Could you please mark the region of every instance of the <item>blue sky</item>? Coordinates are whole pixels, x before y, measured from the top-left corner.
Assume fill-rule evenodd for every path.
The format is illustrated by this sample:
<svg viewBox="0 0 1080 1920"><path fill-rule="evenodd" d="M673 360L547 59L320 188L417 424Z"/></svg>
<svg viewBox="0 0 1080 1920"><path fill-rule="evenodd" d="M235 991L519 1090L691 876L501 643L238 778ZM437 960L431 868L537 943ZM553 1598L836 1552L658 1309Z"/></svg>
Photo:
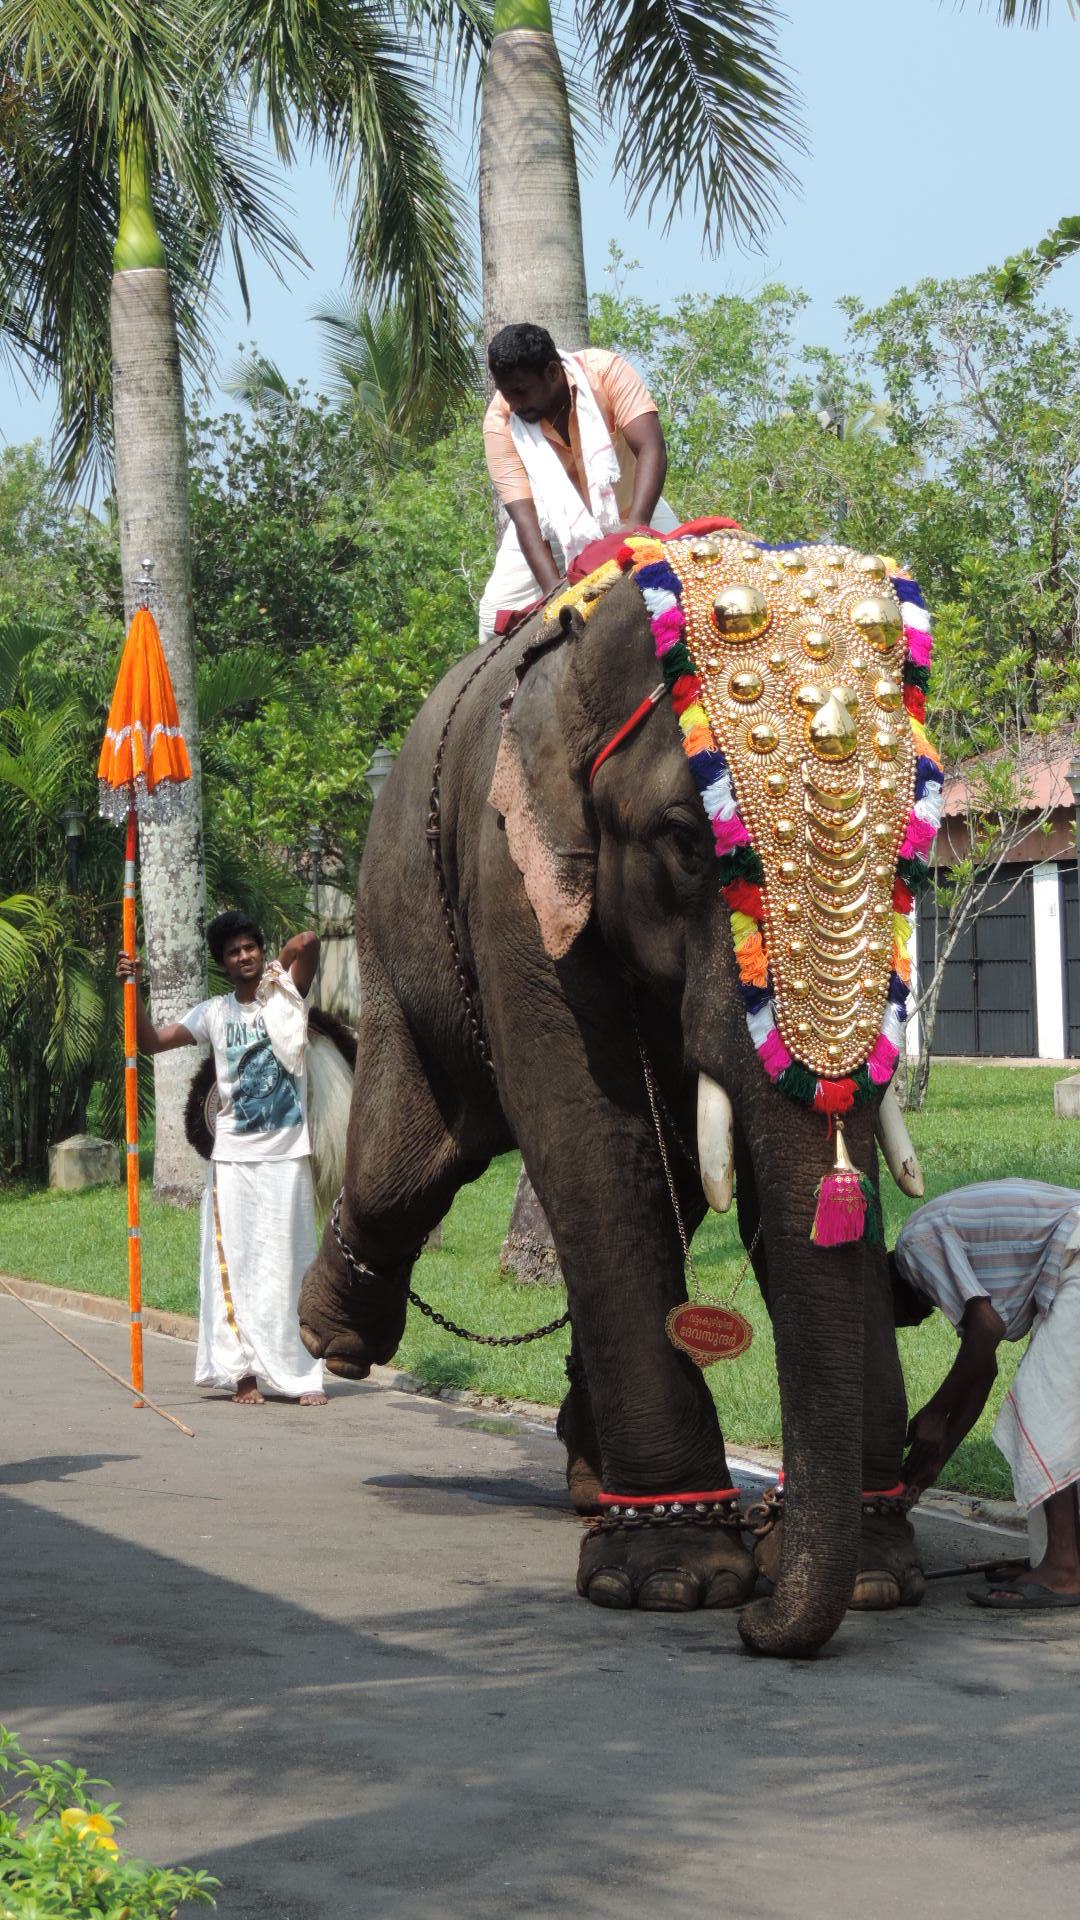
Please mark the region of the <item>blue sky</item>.
<svg viewBox="0 0 1080 1920"><path fill-rule="evenodd" d="M591 288L600 287L611 238L643 266L629 286L646 297L685 290L750 294L765 280L778 278L806 290L812 302L804 337L833 345L843 332L834 302L848 292L872 303L922 277L968 273L1032 243L1063 215L1080 212L1080 160L1075 133L1080 21L1058 0L1054 24L1037 33L997 27L994 6L971 0L961 13L947 0L789 0L782 52L802 92L810 153L792 160L800 190L785 197L760 255L728 247L716 259L704 254L694 217L684 216L665 237L642 216L626 220L621 189L610 181L610 151L598 155L582 186L586 260ZM247 324L231 272L220 283L226 313L217 328L220 368L229 366L241 341L255 341L290 377L319 384L318 342L309 314L343 283L348 233L323 170L312 164L285 183L311 270L293 272L284 288L268 269L251 268L252 318ZM49 434L53 407L0 372L0 435L11 442ZM1064 268L1052 284L1054 299L1080 318L1080 260ZM472 169L471 129L465 127L459 150L462 174Z"/></svg>

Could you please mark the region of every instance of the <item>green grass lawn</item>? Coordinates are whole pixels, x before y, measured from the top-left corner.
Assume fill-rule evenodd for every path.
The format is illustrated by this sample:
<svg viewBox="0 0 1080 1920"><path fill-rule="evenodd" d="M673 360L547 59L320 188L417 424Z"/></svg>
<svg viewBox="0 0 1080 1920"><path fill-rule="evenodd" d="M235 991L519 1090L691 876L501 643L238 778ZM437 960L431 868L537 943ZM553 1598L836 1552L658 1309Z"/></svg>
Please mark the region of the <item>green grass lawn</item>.
<svg viewBox="0 0 1080 1920"><path fill-rule="evenodd" d="M934 1070L927 1109L908 1118L931 1196L972 1181L1020 1175L1080 1188L1080 1129L1053 1113L1052 1090L1060 1069L941 1066ZM565 1299L560 1289L517 1286L499 1275L498 1258L517 1178L517 1156L507 1155L459 1196L445 1223L443 1248L425 1253L414 1276L417 1292L463 1325L494 1333L517 1332L557 1316ZM0 1190L0 1272L119 1297L127 1295L124 1192L109 1187L77 1196ZM413 1310L397 1362L431 1386L453 1386L556 1404L564 1392L565 1333L516 1349L481 1349L446 1336ZM727 1437L732 1444L779 1446L780 1424L771 1329L751 1277L746 1278L736 1302L756 1327L754 1344L740 1360L714 1367L708 1374ZM143 1185L144 1297L149 1305L193 1313L197 1303L197 1215L157 1205ZM946 1471L943 1484L1005 1498L1011 1491L1007 1469L988 1435L1019 1350L1004 1347L1001 1375L985 1415ZM937 1317L900 1335L910 1406L922 1406L951 1364L956 1342L952 1330ZM706 1218L695 1239L695 1263L707 1290L725 1291L735 1280L741 1255L732 1216ZM888 1180L883 1186L887 1241L891 1244L911 1207Z"/></svg>

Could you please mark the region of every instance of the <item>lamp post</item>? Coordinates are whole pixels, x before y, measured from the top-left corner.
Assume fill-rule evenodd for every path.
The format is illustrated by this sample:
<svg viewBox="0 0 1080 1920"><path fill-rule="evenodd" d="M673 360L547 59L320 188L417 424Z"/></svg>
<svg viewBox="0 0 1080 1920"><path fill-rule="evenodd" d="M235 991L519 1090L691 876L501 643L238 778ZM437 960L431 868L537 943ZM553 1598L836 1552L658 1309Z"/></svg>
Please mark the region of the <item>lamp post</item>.
<svg viewBox="0 0 1080 1920"><path fill-rule="evenodd" d="M314 825L309 828L308 841L308 849L310 857L313 923L316 934L320 933L320 861L323 839L320 829ZM313 996L314 1004L321 1009L321 967L313 983Z"/></svg>
<svg viewBox="0 0 1080 1920"><path fill-rule="evenodd" d="M75 894L78 890L79 845L84 833L85 815L74 796L69 796L62 813L66 847L66 872L68 893Z"/></svg>
<svg viewBox="0 0 1080 1920"><path fill-rule="evenodd" d="M376 802L396 759L395 751L381 744L375 748L370 764L366 771L365 778L373 798Z"/></svg>
<svg viewBox="0 0 1080 1920"><path fill-rule="evenodd" d="M1077 888L1077 919L1078 939L1076 961L1076 972L1080 975L1080 755L1070 762L1068 777L1074 803L1074 852L1076 864ZM1075 1022L1080 1022L1080 1005L1074 1009L1071 1003L1071 995L1066 991L1066 1052L1070 1041L1070 1029ZM1068 966L1068 943L1066 940L1066 972L1067 988L1070 981L1070 970Z"/></svg>

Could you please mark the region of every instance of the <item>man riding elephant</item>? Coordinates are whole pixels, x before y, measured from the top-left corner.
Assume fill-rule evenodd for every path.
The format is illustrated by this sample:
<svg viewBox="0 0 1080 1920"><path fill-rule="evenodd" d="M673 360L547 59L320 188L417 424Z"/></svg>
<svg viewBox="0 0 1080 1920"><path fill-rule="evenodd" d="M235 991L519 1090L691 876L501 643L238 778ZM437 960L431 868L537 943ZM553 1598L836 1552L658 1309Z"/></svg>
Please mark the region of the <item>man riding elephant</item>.
<svg viewBox="0 0 1080 1920"><path fill-rule="evenodd" d="M501 615L530 607L553 588L586 545L622 526L649 526L665 533L675 528L676 516L661 494L668 460L656 404L638 374L621 355L604 349L560 352L548 331L529 322L503 327L489 343L488 365L496 390L484 419L485 455L494 492L509 520L479 606L479 639L493 638Z"/></svg>
<svg viewBox="0 0 1080 1920"><path fill-rule="evenodd" d="M573 1485L599 1487L603 1511L582 1543L577 1586L596 1604L665 1609L742 1605L755 1582L713 1402L697 1363L667 1335L667 1316L686 1298L681 1236L737 1188L739 1223L774 1323L784 1434L782 1553L772 1596L745 1606L739 1631L759 1652L807 1654L830 1637L848 1607L915 1602L924 1590L898 1485L907 1422L876 1188L875 1125L897 1178L916 1191L920 1180L897 1108L880 1104L899 1053L912 893L940 801L940 772L921 727L929 626L916 585L879 558L836 547L770 548L723 523L715 535L635 540L507 638L456 664L416 718L371 821L358 901L363 1073L355 1083L343 1197L301 1291L302 1335L331 1371L357 1378L393 1354L404 1327L409 1276L424 1236L494 1156L517 1144L553 1231L572 1314L571 1387L560 1418Z"/></svg>

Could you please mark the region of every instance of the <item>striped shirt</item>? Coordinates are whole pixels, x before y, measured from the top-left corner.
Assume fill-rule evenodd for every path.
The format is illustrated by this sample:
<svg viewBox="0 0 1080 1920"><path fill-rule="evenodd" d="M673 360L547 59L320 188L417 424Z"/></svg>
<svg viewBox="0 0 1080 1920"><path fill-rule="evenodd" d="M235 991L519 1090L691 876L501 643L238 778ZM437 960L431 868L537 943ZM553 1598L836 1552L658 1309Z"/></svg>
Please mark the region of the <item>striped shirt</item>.
<svg viewBox="0 0 1080 1920"><path fill-rule="evenodd" d="M934 1303L955 1326L960 1323L969 1299L987 1298L1005 1323L1007 1340L1020 1340L1029 1330L1036 1315L1048 1312L1061 1281L1065 1254L1080 1225L1080 1192L1035 1181L1011 1179L966 1186L929 1201L909 1218L896 1242L895 1255L902 1277Z"/></svg>

